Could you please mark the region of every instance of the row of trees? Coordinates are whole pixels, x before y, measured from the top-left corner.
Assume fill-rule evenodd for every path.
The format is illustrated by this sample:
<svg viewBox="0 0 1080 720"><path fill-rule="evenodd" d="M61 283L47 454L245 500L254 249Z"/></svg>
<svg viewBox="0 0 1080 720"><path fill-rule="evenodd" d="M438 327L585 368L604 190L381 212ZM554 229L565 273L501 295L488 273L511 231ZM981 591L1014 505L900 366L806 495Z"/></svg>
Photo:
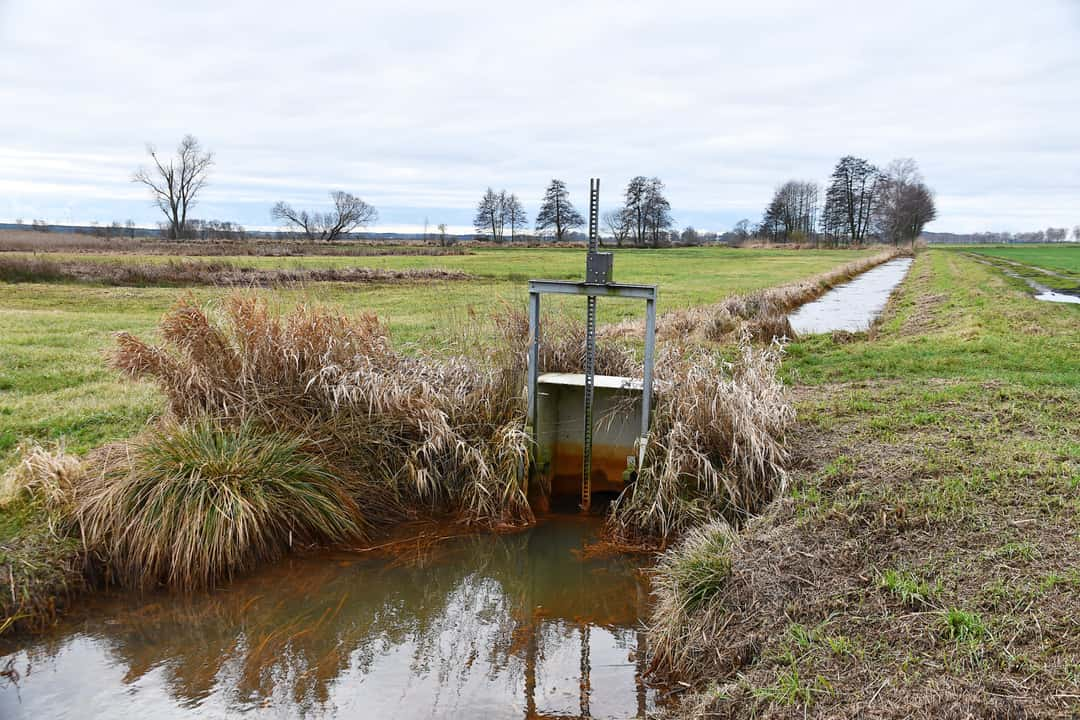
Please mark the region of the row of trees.
<svg viewBox="0 0 1080 720"><path fill-rule="evenodd" d="M824 205L821 204L821 190L816 182L791 180L778 187L755 234L776 242L824 240L828 244L863 244L870 236L888 243L914 242L926 225L937 216L933 193L925 183L913 159L896 159L883 170L863 158L845 156L836 165L824 194Z"/></svg>
<svg viewBox="0 0 1080 720"><path fill-rule="evenodd" d="M680 233L675 228L663 181L656 177L634 176L625 187L622 206L603 214L604 228L617 245L659 246L667 243L739 242L755 236L776 242L803 241L861 245L870 237L892 243L913 242L936 216L935 199L913 159L898 159L882 170L864 158L845 156L837 163L824 190L814 181L789 180L776 190L759 225L751 230L748 220L740 221L732 231L719 236L688 227ZM148 188L153 201L166 218L160 230L167 238L243 239L244 227L225 221L201 221L187 217L205 187L215 159L193 135L186 135L178 145L175 156L163 159L153 146L147 146L152 165L138 169L132 179ZM357 196L340 190L329 193L333 206L327 211L298 209L283 201L271 208L271 218L313 242L332 242L377 221L377 210ZM474 223L477 236L499 243L516 238L529 222L522 203L515 194L488 188L477 207ZM560 242L576 237L586 221L571 202L565 181L553 178L545 191L533 225L536 233ZM1017 242L1062 241L1068 237L1068 228L1051 228L1014 237ZM124 229L117 223L94 231L109 237L135 233L131 220ZM445 225L439 225L439 244L452 242ZM35 229L48 230L44 221L35 221ZM1074 238L1080 242L1080 225L1073 229Z"/></svg>
<svg viewBox="0 0 1080 720"><path fill-rule="evenodd" d="M925 233L928 240L934 243L959 244L991 244L1024 243L1063 242L1071 237L1073 242L1080 242L1080 224L1072 228L1071 235L1068 228L1062 227L1058 228L1049 227L1044 230L1040 230L1025 232L979 232L966 234L962 233Z"/></svg>
<svg viewBox="0 0 1080 720"><path fill-rule="evenodd" d="M618 247L628 242L638 245L658 246L663 242L668 242L673 224L670 204L664 194L664 185L660 178L637 176L630 181L625 189L623 207L604 213L603 221ZM477 236L498 243L505 241L505 229L510 228L510 240L514 239L518 228L524 227L528 220L518 196L503 190L497 193L489 187L479 202L473 224ZM573 205L565 182L554 178L545 190L533 228L538 235L550 237L558 243L574 238L574 231L586 224L584 217Z"/></svg>

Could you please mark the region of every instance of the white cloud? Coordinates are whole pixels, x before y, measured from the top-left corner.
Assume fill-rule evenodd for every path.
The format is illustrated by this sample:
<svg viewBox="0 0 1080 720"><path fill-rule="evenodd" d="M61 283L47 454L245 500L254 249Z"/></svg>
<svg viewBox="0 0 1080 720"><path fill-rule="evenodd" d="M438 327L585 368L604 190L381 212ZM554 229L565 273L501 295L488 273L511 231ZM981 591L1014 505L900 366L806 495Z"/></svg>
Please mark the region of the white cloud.
<svg viewBox="0 0 1080 720"><path fill-rule="evenodd" d="M59 209L71 217L156 219L129 179L149 139L164 149L190 131L218 154L215 174L197 213L265 226L273 201L321 202L332 187L357 192L381 209L385 227L438 222L467 225L475 199L489 185L516 191L532 211L547 179L562 176L583 201L588 177L601 176L605 203L613 206L625 181L634 174L659 175L667 182L677 221L722 229L741 217L757 218L773 187L791 177L825 179L839 155L856 153L883 164L897 156L913 156L939 194L940 218L932 230L1023 229L1080 222L1080 94L1074 89L1080 74L1080 7L1072 0L1013 2L714 2L380 3L188 2L169 6L132 0L0 0L0 218L47 216Z"/></svg>

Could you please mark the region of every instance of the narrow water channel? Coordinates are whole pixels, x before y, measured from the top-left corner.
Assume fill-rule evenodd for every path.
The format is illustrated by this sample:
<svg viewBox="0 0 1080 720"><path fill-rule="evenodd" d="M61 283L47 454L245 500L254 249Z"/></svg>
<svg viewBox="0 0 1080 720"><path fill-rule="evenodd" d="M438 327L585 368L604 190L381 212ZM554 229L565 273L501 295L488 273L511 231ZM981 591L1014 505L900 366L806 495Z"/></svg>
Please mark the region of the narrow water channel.
<svg viewBox="0 0 1080 720"><path fill-rule="evenodd" d="M460 535L423 548L407 542L392 553L329 552L289 559L217 591L188 597L162 593L89 595L54 631L25 641L0 641L0 664L19 676L0 691L0 718L168 718L271 717L440 718L643 717L655 704L656 692L643 683L645 654L640 622L648 592L633 557L587 552L600 527L599 519L552 515L524 533Z"/></svg>
<svg viewBox="0 0 1080 720"><path fill-rule="evenodd" d="M913 261L909 258L898 258L882 264L829 291L817 300L807 303L787 317L796 333L803 335L843 331L856 332L868 329L884 308L892 292L905 277Z"/></svg>

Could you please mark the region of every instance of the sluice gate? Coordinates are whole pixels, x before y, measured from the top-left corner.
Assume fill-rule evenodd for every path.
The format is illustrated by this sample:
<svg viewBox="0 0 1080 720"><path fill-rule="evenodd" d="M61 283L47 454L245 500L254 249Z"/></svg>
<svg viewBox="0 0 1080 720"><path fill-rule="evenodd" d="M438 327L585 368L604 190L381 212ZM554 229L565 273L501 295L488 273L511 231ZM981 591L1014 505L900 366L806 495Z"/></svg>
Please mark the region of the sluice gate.
<svg viewBox="0 0 1080 720"><path fill-rule="evenodd" d="M532 486L544 489L548 498L578 496L581 511L590 511L593 492L618 493L635 480L647 446L652 396L657 286L613 282L613 254L599 251L599 179L591 179L585 281L529 280L528 421L533 441ZM638 299L646 302L646 319L643 378L595 375L597 302L600 297ZM541 296L547 293L586 296L585 364L583 374L543 373L539 365L541 331Z"/></svg>

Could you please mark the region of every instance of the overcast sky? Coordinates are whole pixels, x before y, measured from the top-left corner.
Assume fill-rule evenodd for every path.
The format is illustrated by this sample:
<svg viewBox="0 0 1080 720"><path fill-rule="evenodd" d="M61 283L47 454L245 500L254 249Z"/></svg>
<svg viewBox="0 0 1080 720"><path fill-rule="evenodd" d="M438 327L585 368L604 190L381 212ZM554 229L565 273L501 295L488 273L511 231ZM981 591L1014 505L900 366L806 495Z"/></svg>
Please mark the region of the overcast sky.
<svg viewBox="0 0 1080 720"><path fill-rule="evenodd" d="M380 209L379 231L442 223L465 228L486 186L517 192L532 215L545 185L553 176L567 180L579 206L585 205L589 176L602 178L602 205L612 207L631 175L657 175L665 181L678 225L723 230L744 217L757 221L775 186L790 178L825 180L839 156L854 153L882 165L896 157L914 157L939 198L936 231L1019 230L1080 224L1080 0L910 0L885 2L589 2L346 2L79 0L0 0L0 221L40 218L61 222L161 219L130 175L144 159L147 141L169 151L184 133L193 133L216 154L216 167L195 215L270 227L269 207L277 200L315 206L338 187L356 193Z"/></svg>

